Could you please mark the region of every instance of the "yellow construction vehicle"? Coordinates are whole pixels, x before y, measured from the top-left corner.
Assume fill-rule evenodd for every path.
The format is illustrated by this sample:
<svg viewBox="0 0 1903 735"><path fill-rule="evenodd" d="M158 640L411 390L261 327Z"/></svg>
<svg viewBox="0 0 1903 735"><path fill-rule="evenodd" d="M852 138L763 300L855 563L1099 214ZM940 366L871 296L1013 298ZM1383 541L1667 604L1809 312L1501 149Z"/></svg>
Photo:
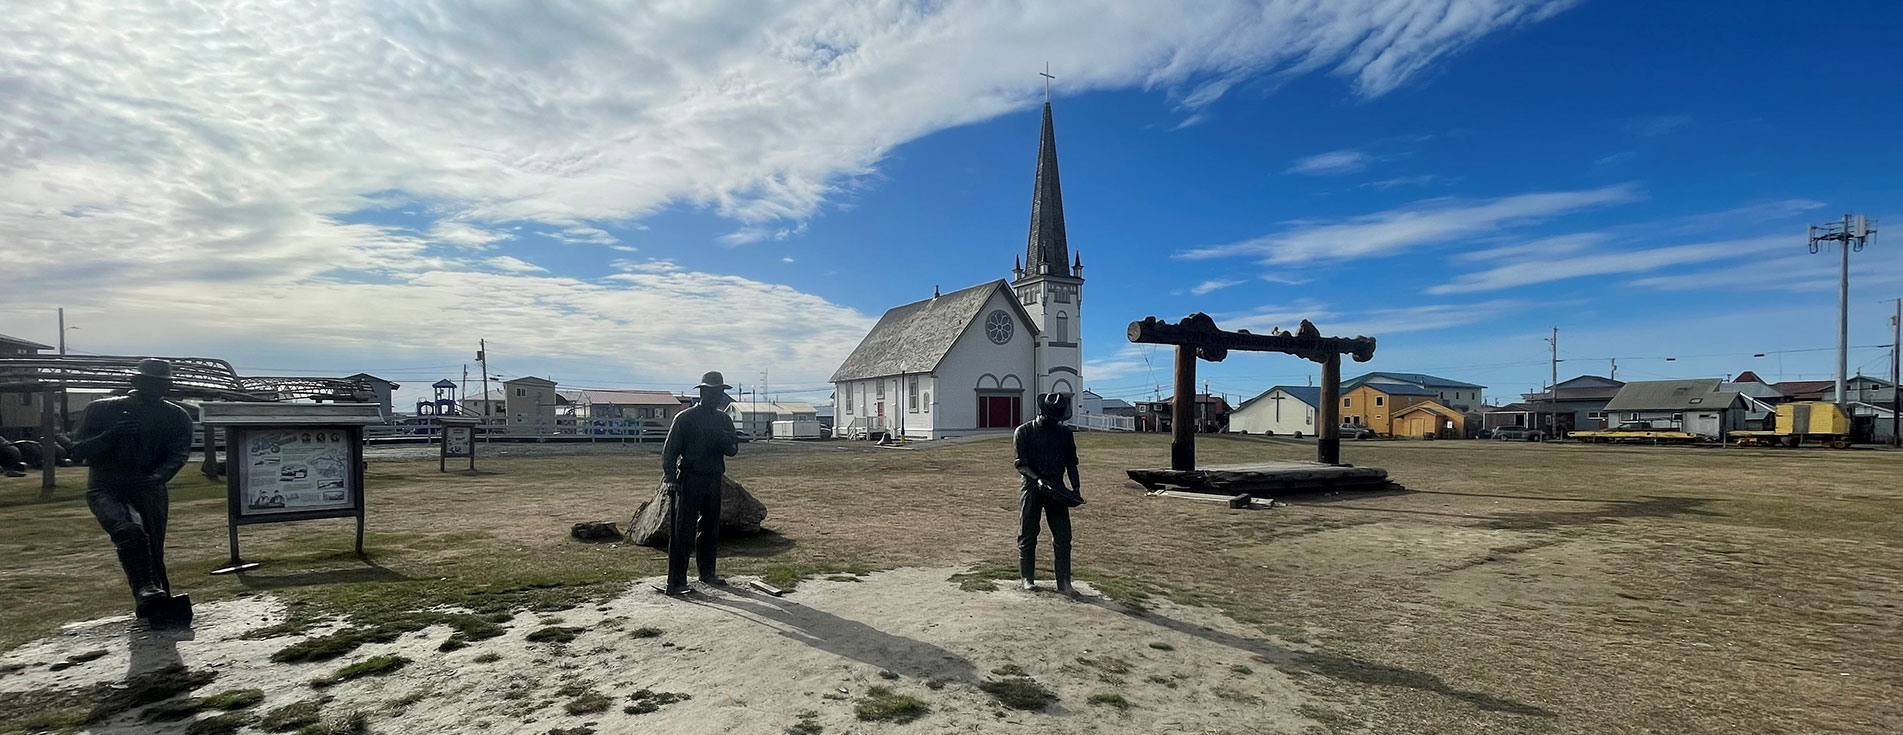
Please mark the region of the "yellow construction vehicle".
<svg viewBox="0 0 1903 735"><path fill-rule="evenodd" d="M1591 443L1629 443L1684 444L1696 442L1702 439L1700 435L1672 428L1656 427L1649 421L1628 421L1609 429L1575 431L1567 434L1568 438L1579 441Z"/></svg>
<svg viewBox="0 0 1903 735"><path fill-rule="evenodd" d="M1806 401L1782 404L1777 407L1775 431L1740 431L1729 434L1739 446L1776 446L1797 447L1809 440L1833 448L1844 449L1851 445L1851 420L1837 404L1819 401Z"/></svg>

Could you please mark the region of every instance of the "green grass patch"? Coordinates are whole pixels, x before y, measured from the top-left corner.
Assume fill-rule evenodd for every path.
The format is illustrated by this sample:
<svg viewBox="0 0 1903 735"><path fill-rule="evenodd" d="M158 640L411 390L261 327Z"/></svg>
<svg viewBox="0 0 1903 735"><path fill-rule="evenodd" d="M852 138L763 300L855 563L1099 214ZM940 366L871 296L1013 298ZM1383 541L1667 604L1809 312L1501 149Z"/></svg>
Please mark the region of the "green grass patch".
<svg viewBox="0 0 1903 735"><path fill-rule="evenodd" d="M633 703L623 708L623 712L627 714L645 714L654 712L667 705L692 699L692 695L685 693L655 692L649 689L642 689L631 695L630 699Z"/></svg>
<svg viewBox="0 0 1903 735"><path fill-rule="evenodd" d="M1175 650L1174 646L1165 642L1152 642L1147 645L1153 649L1163 651L1171 651Z"/></svg>
<svg viewBox="0 0 1903 735"><path fill-rule="evenodd" d="M1250 666L1239 664L1235 664L1230 667L1230 672L1240 675L1251 675L1255 672Z"/></svg>
<svg viewBox="0 0 1903 735"><path fill-rule="evenodd" d="M855 716L861 721L886 722L901 724L916 721L930 712L930 708L923 700L893 691L889 687L875 686L868 689L866 695L857 700L854 707Z"/></svg>
<svg viewBox="0 0 1903 735"><path fill-rule="evenodd" d="M498 637L507 630L487 616L463 613L425 612L404 612L382 616L375 625L348 628L326 635L309 638L287 646L272 654L271 660L280 663L294 663L324 661L347 655L365 644L393 642L403 635L438 625L448 626L454 631L450 639L458 642L452 645L447 642L439 650L454 650L474 641Z"/></svg>
<svg viewBox="0 0 1903 735"><path fill-rule="evenodd" d="M185 735L233 735L259 719L250 713L236 712L227 712L193 721L184 730Z"/></svg>
<svg viewBox="0 0 1903 735"><path fill-rule="evenodd" d="M313 680L310 685L317 688L326 688L353 679L390 673L402 668L411 662L410 658L394 655L382 655L363 660L343 667L328 677Z"/></svg>
<svg viewBox="0 0 1903 735"><path fill-rule="evenodd" d="M328 697L303 700L275 708L266 712L257 727L267 732L287 732L310 726L318 725L321 721L322 707L332 700Z"/></svg>
<svg viewBox="0 0 1903 735"><path fill-rule="evenodd" d="M818 712L813 710L807 710L799 713L797 722L784 730L785 735L822 735L824 727L818 723Z"/></svg>
<svg viewBox="0 0 1903 735"><path fill-rule="evenodd" d="M1126 712L1134 706L1122 694L1109 692L1094 693L1088 698L1087 702L1092 705L1108 706Z"/></svg>
<svg viewBox="0 0 1903 735"><path fill-rule="evenodd" d="M1016 664L1007 664L996 668L991 672L995 675L1009 677L1021 677L1028 676L1028 673L1020 666Z"/></svg>
<svg viewBox="0 0 1903 735"><path fill-rule="evenodd" d="M654 627L643 626L635 629L629 632L629 637L637 639L655 638L661 636L665 631Z"/></svg>
<svg viewBox="0 0 1903 735"><path fill-rule="evenodd" d="M132 710L173 699L209 684L218 675L214 672L174 666L145 674L120 682L101 683L84 687L35 690L8 694L0 699L0 733L25 732L72 732L88 726L109 720Z"/></svg>
<svg viewBox="0 0 1903 735"><path fill-rule="evenodd" d="M293 735L369 735L368 715L360 711L345 714L339 717L327 719L315 724L307 725L295 731Z"/></svg>
<svg viewBox="0 0 1903 735"><path fill-rule="evenodd" d="M971 592L989 592L998 590L997 581L1018 579L1018 573L1015 568L999 566L974 569L969 572L954 574L947 580L958 585L961 590Z"/></svg>
<svg viewBox="0 0 1903 735"><path fill-rule="evenodd" d="M571 715L583 715L600 713L608 710L612 704L610 698L595 691L589 690L576 696L564 706L564 710Z"/></svg>
<svg viewBox="0 0 1903 735"><path fill-rule="evenodd" d="M565 644L572 641L580 635L586 629L578 627L548 626L531 632L524 637L528 642Z"/></svg>
<svg viewBox="0 0 1903 735"><path fill-rule="evenodd" d="M980 683L978 688L991 696L1004 706L1013 709L1029 711L1040 710L1059 699L1056 694L1028 676L1011 676L1000 679L991 680Z"/></svg>
<svg viewBox="0 0 1903 735"><path fill-rule="evenodd" d="M553 728L548 731L546 735L595 735L596 731L594 728L586 725L580 725L575 727L565 728Z"/></svg>

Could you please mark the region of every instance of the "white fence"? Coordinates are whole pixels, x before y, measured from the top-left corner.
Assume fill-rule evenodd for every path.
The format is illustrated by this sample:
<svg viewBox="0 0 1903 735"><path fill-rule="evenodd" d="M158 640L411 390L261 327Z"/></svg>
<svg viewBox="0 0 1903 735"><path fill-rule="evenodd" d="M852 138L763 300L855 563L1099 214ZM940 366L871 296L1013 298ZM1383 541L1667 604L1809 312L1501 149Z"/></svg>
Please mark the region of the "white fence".
<svg viewBox="0 0 1903 735"><path fill-rule="evenodd" d="M1074 415L1069 423L1075 428L1085 430L1120 432L1131 432L1135 430L1135 418L1094 413L1088 414L1079 413Z"/></svg>

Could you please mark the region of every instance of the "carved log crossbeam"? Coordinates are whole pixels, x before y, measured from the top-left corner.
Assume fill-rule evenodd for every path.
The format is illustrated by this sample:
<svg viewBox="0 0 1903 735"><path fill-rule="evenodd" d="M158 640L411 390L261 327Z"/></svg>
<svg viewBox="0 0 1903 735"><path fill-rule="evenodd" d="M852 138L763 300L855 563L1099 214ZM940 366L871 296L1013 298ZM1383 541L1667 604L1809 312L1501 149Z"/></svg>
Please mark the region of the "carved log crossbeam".
<svg viewBox="0 0 1903 735"><path fill-rule="evenodd" d="M1199 311L1174 325L1151 317L1130 323L1127 332L1128 340L1134 343L1164 344L1194 347L1199 358L1213 362L1223 361L1229 351L1281 352L1319 363L1326 361L1329 355L1348 354L1357 362L1368 362L1376 349L1376 339L1364 336L1350 338L1321 336L1318 329L1308 320L1303 320L1295 333L1277 330L1269 334L1255 334L1246 330L1226 331L1219 329L1212 318Z"/></svg>

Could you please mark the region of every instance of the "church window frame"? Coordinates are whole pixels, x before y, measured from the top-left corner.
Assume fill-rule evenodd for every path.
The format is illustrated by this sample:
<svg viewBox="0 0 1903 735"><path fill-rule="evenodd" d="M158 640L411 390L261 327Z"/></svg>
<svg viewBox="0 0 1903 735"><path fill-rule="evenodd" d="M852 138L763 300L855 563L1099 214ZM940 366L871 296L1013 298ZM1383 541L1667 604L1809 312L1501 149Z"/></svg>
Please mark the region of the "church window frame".
<svg viewBox="0 0 1903 735"><path fill-rule="evenodd" d="M994 344L1003 345L1010 343L1015 334L1015 325L1009 314L1001 309L995 309L986 316L984 327L987 338Z"/></svg>
<svg viewBox="0 0 1903 735"><path fill-rule="evenodd" d="M1067 343L1071 341L1070 332L1070 318L1067 312L1059 311L1055 317L1053 335L1053 341L1059 343Z"/></svg>
<svg viewBox="0 0 1903 735"><path fill-rule="evenodd" d="M1071 299L1070 288L1063 286L1058 286L1053 289L1055 303L1070 303Z"/></svg>
<svg viewBox="0 0 1903 735"><path fill-rule="evenodd" d="M907 392L908 400L908 413L920 413L920 386L918 377L912 376L908 378Z"/></svg>
<svg viewBox="0 0 1903 735"><path fill-rule="evenodd" d="M876 398L882 401L885 397L885 381L881 380L875 381L876 385Z"/></svg>
<svg viewBox="0 0 1903 735"><path fill-rule="evenodd" d="M854 397L852 388L849 384L843 392L843 408L845 413L849 415L854 412Z"/></svg>

